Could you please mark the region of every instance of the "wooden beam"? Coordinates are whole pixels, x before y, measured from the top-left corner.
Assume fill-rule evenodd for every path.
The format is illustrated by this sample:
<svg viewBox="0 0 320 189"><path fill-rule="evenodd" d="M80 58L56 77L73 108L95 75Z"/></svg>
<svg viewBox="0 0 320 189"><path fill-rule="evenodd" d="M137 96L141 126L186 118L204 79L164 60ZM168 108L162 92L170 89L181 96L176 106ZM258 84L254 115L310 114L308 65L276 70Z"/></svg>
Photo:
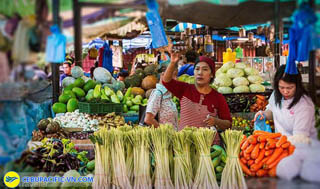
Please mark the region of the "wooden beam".
<svg viewBox="0 0 320 189"><path fill-rule="evenodd" d="M81 14L81 7L78 0L73 0L73 14L74 32L74 42L75 60L75 65L82 67L82 33Z"/></svg>

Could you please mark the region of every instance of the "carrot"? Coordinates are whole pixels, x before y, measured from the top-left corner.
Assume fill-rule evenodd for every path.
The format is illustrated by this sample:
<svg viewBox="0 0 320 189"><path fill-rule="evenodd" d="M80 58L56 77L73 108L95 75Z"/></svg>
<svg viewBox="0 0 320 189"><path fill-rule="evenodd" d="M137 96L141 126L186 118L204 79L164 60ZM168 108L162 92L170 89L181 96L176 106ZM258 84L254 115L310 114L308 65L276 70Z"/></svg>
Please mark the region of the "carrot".
<svg viewBox="0 0 320 189"><path fill-rule="evenodd" d="M286 141L287 143L287 136L283 135L282 135L279 140L276 144L277 149L278 148L282 146L281 145L285 143Z"/></svg>
<svg viewBox="0 0 320 189"><path fill-rule="evenodd" d="M270 158L266 163L268 165L269 165L275 161L281 154L283 152L283 148L276 148Z"/></svg>
<svg viewBox="0 0 320 189"><path fill-rule="evenodd" d="M294 145L290 145L288 149L289 153L289 155L293 154L295 149L295 146Z"/></svg>
<svg viewBox="0 0 320 189"><path fill-rule="evenodd" d="M270 156L273 152L275 150L271 149L270 150L266 150L265 152L265 156Z"/></svg>
<svg viewBox="0 0 320 189"><path fill-rule="evenodd" d="M256 165L256 163L251 165L250 168L251 171L255 171L255 172L259 170L261 168L263 167L261 166L265 165L261 162L257 163Z"/></svg>
<svg viewBox="0 0 320 189"><path fill-rule="evenodd" d="M260 143L260 144L259 148L262 149L264 149L265 146L265 142L264 142Z"/></svg>
<svg viewBox="0 0 320 189"><path fill-rule="evenodd" d="M258 141L261 142L266 142L267 138L268 138L268 134L264 134L266 135L261 135L258 137Z"/></svg>
<svg viewBox="0 0 320 189"><path fill-rule="evenodd" d="M250 159L252 160L247 161L247 165L250 166L253 164L254 164L254 160Z"/></svg>
<svg viewBox="0 0 320 189"><path fill-rule="evenodd" d="M268 138L273 138L274 139L282 136L281 133L270 133Z"/></svg>
<svg viewBox="0 0 320 189"><path fill-rule="evenodd" d="M241 150L245 150L248 146L249 144L248 140L244 140L246 141L242 144L241 149Z"/></svg>
<svg viewBox="0 0 320 189"><path fill-rule="evenodd" d="M239 155L241 156L239 157L243 157L243 153L245 152L241 151Z"/></svg>
<svg viewBox="0 0 320 189"><path fill-rule="evenodd" d="M263 158L261 162L263 163L267 162L270 157L271 156L266 156L268 157Z"/></svg>
<svg viewBox="0 0 320 189"><path fill-rule="evenodd" d="M255 138L252 134L251 136L248 137L248 140L250 144L256 144L257 142L256 136Z"/></svg>
<svg viewBox="0 0 320 189"><path fill-rule="evenodd" d="M269 148L267 149L275 148L276 147L276 143L274 139L270 138L267 139L267 144L265 145Z"/></svg>
<svg viewBox="0 0 320 189"><path fill-rule="evenodd" d="M246 160L250 160L250 155L251 154L247 153L244 152L243 156Z"/></svg>
<svg viewBox="0 0 320 189"><path fill-rule="evenodd" d="M290 146L290 142L287 142L283 144L282 143L281 148L288 148Z"/></svg>
<svg viewBox="0 0 320 189"><path fill-rule="evenodd" d="M268 175L272 177L276 177L276 166L274 167L268 171Z"/></svg>
<svg viewBox="0 0 320 189"><path fill-rule="evenodd" d="M255 146L251 153L251 157L252 159L256 159L258 157L259 153L259 145L255 145Z"/></svg>
<svg viewBox="0 0 320 189"><path fill-rule="evenodd" d="M261 95L256 95L257 99L259 99L265 101L265 96Z"/></svg>
<svg viewBox="0 0 320 189"><path fill-rule="evenodd" d="M241 147L244 142L245 142L247 138L246 135L243 135L243 139L241 140L240 147Z"/></svg>
<svg viewBox="0 0 320 189"><path fill-rule="evenodd" d="M263 135L270 134L270 132L268 132L260 130L255 130L253 133L253 135Z"/></svg>
<svg viewBox="0 0 320 189"><path fill-rule="evenodd" d="M246 165L241 161L239 161L242 169L244 173L248 175L252 175L252 173Z"/></svg>
<svg viewBox="0 0 320 189"><path fill-rule="evenodd" d="M251 153L255 146L254 144L250 144L245 151L247 153Z"/></svg>
<svg viewBox="0 0 320 189"><path fill-rule="evenodd" d="M268 164L268 169L270 169L277 165L282 159L288 156L288 152L286 151L284 151L274 162L269 165Z"/></svg>
<svg viewBox="0 0 320 189"><path fill-rule="evenodd" d="M241 161L245 164L247 164L247 160L243 157L239 159L241 160L239 161Z"/></svg>
<svg viewBox="0 0 320 189"><path fill-rule="evenodd" d="M262 177L267 175L268 174L268 170L262 169L261 169L257 171L256 174L258 177Z"/></svg>
<svg viewBox="0 0 320 189"><path fill-rule="evenodd" d="M255 163L258 163L264 158L265 154L265 149L261 149L258 156L255 161Z"/></svg>

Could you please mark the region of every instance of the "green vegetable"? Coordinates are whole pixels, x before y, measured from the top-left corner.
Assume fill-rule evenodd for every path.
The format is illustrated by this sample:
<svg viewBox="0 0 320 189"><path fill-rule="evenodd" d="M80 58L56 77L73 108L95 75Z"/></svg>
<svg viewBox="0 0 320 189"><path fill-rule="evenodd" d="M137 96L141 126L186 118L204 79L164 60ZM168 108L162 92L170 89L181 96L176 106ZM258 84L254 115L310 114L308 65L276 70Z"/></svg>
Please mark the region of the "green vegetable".
<svg viewBox="0 0 320 189"><path fill-rule="evenodd" d="M101 95L101 91L100 93L101 89L101 84L97 84L94 89L93 93L93 97L97 99L100 99Z"/></svg>
<svg viewBox="0 0 320 189"><path fill-rule="evenodd" d="M228 62L224 64L220 67L222 68L220 68L222 73L225 73L230 69L235 67L235 64L232 62Z"/></svg>
<svg viewBox="0 0 320 189"><path fill-rule="evenodd" d="M126 113L128 112L128 107L125 103L123 106L123 112Z"/></svg>
<svg viewBox="0 0 320 189"><path fill-rule="evenodd" d="M68 85L68 86L63 89L65 90L71 90L76 86L73 84L72 84Z"/></svg>
<svg viewBox="0 0 320 189"><path fill-rule="evenodd" d="M240 77L244 76L244 71L241 69L236 68L232 68L227 71L227 75L229 78L233 78Z"/></svg>
<svg viewBox="0 0 320 189"><path fill-rule="evenodd" d="M132 87L129 87L126 92L124 96L126 98L128 98L131 94Z"/></svg>
<svg viewBox="0 0 320 189"><path fill-rule="evenodd" d="M63 103L67 103L70 98L72 98L72 96L67 94L61 94L59 97L59 102Z"/></svg>
<svg viewBox="0 0 320 189"><path fill-rule="evenodd" d="M218 156L223 152L219 149L220 150L215 150L215 151L211 153L211 158L214 158Z"/></svg>
<svg viewBox="0 0 320 189"><path fill-rule="evenodd" d="M122 101L124 97L122 92L119 90L118 89L117 93L116 93L120 101Z"/></svg>
<svg viewBox="0 0 320 189"><path fill-rule="evenodd" d="M106 95L109 96L113 95L114 94L113 90L106 86L105 85L104 90Z"/></svg>
<svg viewBox="0 0 320 189"><path fill-rule="evenodd" d="M101 98L102 102L109 102L110 101L109 97L105 94L104 90L101 90Z"/></svg>
<svg viewBox="0 0 320 189"><path fill-rule="evenodd" d="M75 87L83 88L81 87L83 87L85 83L83 79L80 77L76 79L74 83Z"/></svg>
<svg viewBox="0 0 320 189"><path fill-rule="evenodd" d="M250 90L248 86L237 86L239 87L235 87L233 90L234 93L246 93L250 92Z"/></svg>
<svg viewBox="0 0 320 189"><path fill-rule="evenodd" d="M229 94L233 93L233 89L230 87L219 87L218 90L219 93L225 94Z"/></svg>
<svg viewBox="0 0 320 189"><path fill-rule="evenodd" d="M218 173L221 173L223 171L224 167L220 166L218 166L216 167L215 168Z"/></svg>
<svg viewBox="0 0 320 189"><path fill-rule="evenodd" d="M87 93L90 89L94 89L96 84L97 83L93 80L88 80L85 84L83 88Z"/></svg>
<svg viewBox="0 0 320 189"><path fill-rule="evenodd" d="M218 166L221 160L221 156L217 156L219 157L215 157L212 161L213 166L216 167Z"/></svg>
<svg viewBox="0 0 320 189"><path fill-rule="evenodd" d="M133 104L137 105L141 104L141 100L136 98L135 98L133 99L132 100Z"/></svg>
<svg viewBox="0 0 320 189"><path fill-rule="evenodd" d="M63 92L63 94L68 95L72 96L70 97L72 98L76 98L76 96L74 92L72 92L72 89L67 89L69 90L65 89Z"/></svg>
<svg viewBox="0 0 320 189"><path fill-rule="evenodd" d="M85 97L86 101L89 102L90 102L94 99L93 94L94 90L92 89L90 89Z"/></svg>
<svg viewBox="0 0 320 189"><path fill-rule="evenodd" d="M240 86L249 85L249 81L244 77L237 77L232 80L233 86L237 87Z"/></svg>
<svg viewBox="0 0 320 189"><path fill-rule="evenodd" d="M78 110L78 100L76 98L72 98L68 101L67 106L67 111L70 112L74 112L77 108Z"/></svg>
<svg viewBox="0 0 320 189"><path fill-rule="evenodd" d="M251 92L254 93L261 92L265 92L265 87L263 85L259 84L251 84L249 87Z"/></svg>
<svg viewBox="0 0 320 189"><path fill-rule="evenodd" d="M80 98L80 97L84 97L85 95L85 93L81 88L75 87L71 90L76 94L76 96Z"/></svg>
<svg viewBox="0 0 320 189"><path fill-rule="evenodd" d="M214 81L214 84L219 87L230 87L232 84L232 80L228 77L225 75L220 75L216 77Z"/></svg>
<svg viewBox="0 0 320 189"><path fill-rule="evenodd" d="M89 171L93 171L95 168L95 160L92 160L87 163L87 168Z"/></svg>
<svg viewBox="0 0 320 189"><path fill-rule="evenodd" d="M134 105L129 108L129 109L135 111L139 111L139 105Z"/></svg>
<svg viewBox="0 0 320 189"><path fill-rule="evenodd" d="M135 99L139 99L140 101L144 98L140 95L137 95L136 94Z"/></svg>
<svg viewBox="0 0 320 189"><path fill-rule="evenodd" d="M56 103L54 103L52 107L52 108L55 114L56 113L65 113L67 111L67 107L66 104L65 104L58 102Z"/></svg>
<svg viewBox="0 0 320 189"><path fill-rule="evenodd" d="M120 103L120 101L118 97L116 97L118 96L114 94L112 95L111 96L111 102L116 103Z"/></svg>
<svg viewBox="0 0 320 189"><path fill-rule="evenodd" d="M216 179L219 180L221 180L222 176L222 173L217 173L216 175Z"/></svg>
<svg viewBox="0 0 320 189"><path fill-rule="evenodd" d="M133 106L133 104L131 100L127 100L126 103L127 106L129 107Z"/></svg>

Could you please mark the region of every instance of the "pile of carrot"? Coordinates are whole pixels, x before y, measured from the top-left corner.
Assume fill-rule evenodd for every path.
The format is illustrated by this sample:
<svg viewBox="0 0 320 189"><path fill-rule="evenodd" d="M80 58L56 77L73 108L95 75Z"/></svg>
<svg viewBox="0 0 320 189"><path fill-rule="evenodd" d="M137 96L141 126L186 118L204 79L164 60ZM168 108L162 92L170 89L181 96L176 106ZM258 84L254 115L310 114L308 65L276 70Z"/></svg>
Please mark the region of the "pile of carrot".
<svg viewBox="0 0 320 189"><path fill-rule="evenodd" d="M240 163L243 171L246 175L253 176L264 177L262 176L269 176L276 177L276 167L279 162L284 158L292 154L295 150L295 146L288 141L286 136L279 133L272 133L261 131L255 130L252 135L248 137L244 136L240 144L241 151L239 155Z"/></svg>

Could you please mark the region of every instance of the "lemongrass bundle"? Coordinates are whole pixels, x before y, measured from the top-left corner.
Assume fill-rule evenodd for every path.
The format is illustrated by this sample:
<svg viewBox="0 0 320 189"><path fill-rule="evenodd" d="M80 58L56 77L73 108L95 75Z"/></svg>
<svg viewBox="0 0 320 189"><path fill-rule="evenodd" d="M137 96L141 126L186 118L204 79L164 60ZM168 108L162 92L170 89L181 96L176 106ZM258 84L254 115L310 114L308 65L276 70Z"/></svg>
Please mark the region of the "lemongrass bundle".
<svg viewBox="0 0 320 189"><path fill-rule="evenodd" d="M174 186L171 179L170 172L169 148L172 148L171 144L174 131L172 126L170 125L164 124L166 125L160 125L159 128L151 128L151 132L152 148L155 160L154 185L155 189L160 189L164 188L166 189L170 189L174 188Z"/></svg>
<svg viewBox="0 0 320 189"><path fill-rule="evenodd" d="M108 130L105 128L101 128L100 130L94 133L93 141L94 145L95 155L95 164L96 166L94 180L93 184L93 188L109 188L110 186L111 180L110 165L110 161L109 140L108 141L109 134Z"/></svg>
<svg viewBox="0 0 320 189"><path fill-rule="evenodd" d="M232 130L228 129L221 135L226 145L226 149L227 157L225 168L223 169L221 183L220 188L223 189L227 189L231 188L236 189L243 189L247 188L247 187L242 170L238 157L240 152L240 144L243 137L243 135L242 131L240 131Z"/></svg>
<svg viewBox="0 0 320 189"><path fill-rule="evenodd" d="M112 176L112 188L117 189L124 188L128 188L128 189L132 188L128 175L127 170L125 158L124 138L124 134L120 129L112 128L111 128L109 132L110 132L110 138L109 138L111 142L110 147L111 158L112 162L111 166Z"/></svg>
<svg viewBox="0 0 320 189"><path fill-rule="evenodd" d="M195 145L197 152L199 155L199 161L197 170L192 188L196 189L205 188L210 188L215 189L219 188L218 184L217 183L213 163L212 165L210 154L210 148L216 133L215 131L210 129L204 128L200 128L193 132L193 141Z"/></svg>
<svg viewBox="0 0 320 189"><path fill-rule="evenodd" d="M140 127L140 126L130 131L130 135L133 146L134 162L134 183L133 188L138 189L150 189L152 188L152 184L150 172L151 172L150 157L150 140L149 135L150 133L148 128L146 127Z"/></svg>
<svg viewBox="0 0 320 189"><path fill-rule="evenodd" d="M187 189L192 187L192 176L193 178L192 170L193 172L192 167L190 153L190 148L192 141L191 137L192 133L192 131L188 130L181 130L183 131L175 132L173 140L174 158L174 184L176 189Z"/></svg>

